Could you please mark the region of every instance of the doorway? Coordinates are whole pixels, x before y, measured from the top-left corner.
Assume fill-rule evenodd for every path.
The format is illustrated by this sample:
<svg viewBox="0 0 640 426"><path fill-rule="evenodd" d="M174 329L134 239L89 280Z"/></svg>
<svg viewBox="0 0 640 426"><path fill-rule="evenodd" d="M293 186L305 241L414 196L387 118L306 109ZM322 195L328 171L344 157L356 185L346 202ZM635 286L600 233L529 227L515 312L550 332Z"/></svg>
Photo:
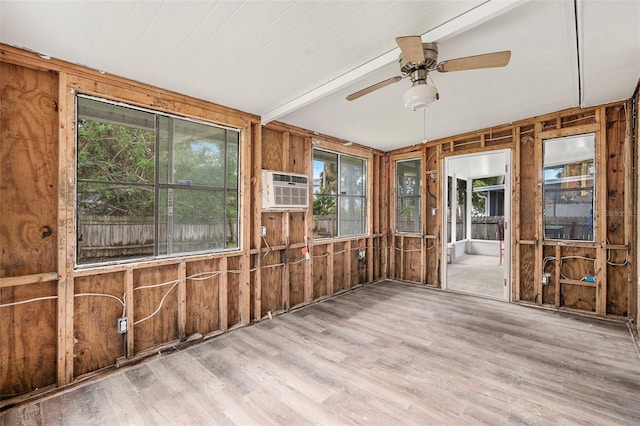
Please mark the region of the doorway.
<svg viewBox="0 0 640 426"><path fill-rule="evenodd" d="M511 206L510 202L511 186L511 149L492 151L444 158L444 176L442 187L442 252L443 288L447 290L471 294L494 299L510 301L511 267L510 238Z"/></svg>

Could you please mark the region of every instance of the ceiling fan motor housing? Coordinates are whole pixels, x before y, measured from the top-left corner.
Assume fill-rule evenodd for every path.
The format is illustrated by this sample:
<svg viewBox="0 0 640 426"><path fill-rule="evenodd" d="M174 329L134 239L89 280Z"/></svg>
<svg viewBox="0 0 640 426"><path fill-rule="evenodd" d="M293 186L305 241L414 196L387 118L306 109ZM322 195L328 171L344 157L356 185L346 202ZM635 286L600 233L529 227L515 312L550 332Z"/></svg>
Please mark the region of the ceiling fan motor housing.
<svg viewBox="0 0 640 426"><path fill-rule="evenodd" d="M407 75L417 68L423 68L429 70L434 70L437 64L438 51L436 43L422 43L425 61L421 63L417 64L412 62L407 61L401 53L399 59L400 69L403 74Z"/></svg>

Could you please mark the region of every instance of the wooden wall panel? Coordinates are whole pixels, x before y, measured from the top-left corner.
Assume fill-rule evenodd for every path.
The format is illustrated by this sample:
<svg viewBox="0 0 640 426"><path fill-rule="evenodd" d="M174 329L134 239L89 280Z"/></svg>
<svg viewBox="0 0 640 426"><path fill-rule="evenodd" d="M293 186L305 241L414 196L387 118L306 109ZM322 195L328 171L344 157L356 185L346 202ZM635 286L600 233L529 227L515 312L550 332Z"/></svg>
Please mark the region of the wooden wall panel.
<svg viewBox="0 0 640 426"><path fill-rule="evenodd" d="M345 265L347 256L349 256L348 249L345 243L334 243L333 268L333 273L334 277L333 284L334 292L338 292L346 289L349 287L347 271Z"/></svg>
<svg viewBox="0 0 640 426"><path fill-rule="evenodd" d="M267 127L262 127L262 168L267 170L286 171L283 162L283 132L271 129Z"/></svg>
<svg viewBox="0 0 640 426"><path fill-rule="evenodd" d="M7 304L45 297L51 297L52 299L35 301L14 306L0 307L0 400L35 390L56 383L57 335L56 283L40 283L13 287L0 288L0 305Z"/></svg>
<svg viewBox="0 0 640 426"><path fill-rule="evenodd" d="M428 284L440 287L440 263L438 242L440 241L440 237L439 214L441 210L439 203L440 198L440 178L439 174L441 170L437 146L433 146L426 149L426 153L427 157L426 164L427 173L425 177L425 181L426 208L424 213L426 225L426 235L430 237L425 239L424 264L424 278L418 280Z"/></svg>
<svg viewBox="0 0 640 426"><path fill-rule="evenodd" d="M283 227L283 218L284 212L263 212L262 217L261 226L266 226L267 230L267 235L263 239L263 247L269 246L271 247L285 244L285 231Z"/></svg>
<svg viewBox="0 0 640 426"><path fill-rule="evenodd" d="M56 293L57 287L55 283L41 283L12 287L0 288L0 305L8 305L13 303L31 301L27 303L11 306L0 306L0 400L21 394L56 383L57 333L56 324ZM47 298L41 301L33 299Z"/></svg>
<svg viewBox="0 0 640 426"><path fill-rule="evenodd" d="M291 249L289 253L289 279L290 283L289 285L290 293L289 300L291 307L293 307L304 302L305 269L308 262L305 258L300 249Z"/></svg>
<svg viewBox="0 0 640 426"><path fill-rule="evenodd" d="M513 133L511 129L506 129L501 131L490 131L484 133L484 147L500 147L504 145L513 143Z"/></svg>
<svg viewBox="0 0 640 426"><path fill-rule="evenodd" d="M135 353L178 339L177 317L178 307L177 288L178 270L177 265L168 265L134 270L134 349Z"/></svg>
<svg viewBox="0 0 640 426"><path fill-rule="evenodd" d="M606 161L607 167L607 204L606 208L607 234L608 243L622 245L626 244L625 237L625 160L624 155L625 123L624 110L622 106L608 109L606 115L607 121L607 157Z"/></svg>
<svg viewBox="0 0 640 426"><path fill-rule="evenodd" d="M356 240L352 242L349 255L350 259L350 287L367 282L366 256L368 255L366 249L366 240ZM357 255L361 249L365 252L365 259L360 260Z"/></svg>
<svg viewBox="0 0 640 426"><path fill-rule="evenodd" d="M387 237L373 238L373 249L371 253L367 252L367 256L374 255L374 262L373 275L371 279L373 281L383 278L384 270L384 262L383 260L385 256L382 246L382 239Z"/></svg>
<svg viewBox="0 0 640 426"><path fill-rule="evenodd" d="M520 274L519 278L520 288L520 301L536 302L535 281L535 255L536 247L533 245L523 245L525 244L519 246L520 252Z"/></svg>
<svg viewBox="0 0 640 426"><path fill-rule="evenodd" d="M261 279L262 295L261 304L262 310L261 315L264 316L268 311L276 312L283 308L282 289L283 280L282 271L283 266L279 266L282 262L283 251L271 251L263 255L261 263Z"/></svg>
<svg viewBox="0 0 640 426"><path fill-rule="evenodd" d="M291 212L289 221L289 243L291 244L304 243L305 241L304 237L306 232L305 221L306 212Z"/></svg>
<svg viewBox="0 0 640 426"><path fill-rule="evenodd" d="M535 240L537 236L536 222L536 209L531 207L537 205L539 199L538 174L535 163L536 152L542 148L535 146L535 140L531 133L521 135L520 154L520 203L521 207L519 212L520 216L519 220L520 230L518 240Z"/></svg>
<svg viewBox="0 0 640 426"><path fill-rule="evenodd" d="M328 269L329 255L326 244L313 246L312 252L313 258L313 299L315 299L327 295L327 273Z"/></svg>
<svg viewBox="0 0 640 426"><path fill-rule="evenodd" d="M590 312L595 312L596 289L592 287L588 287L568 284L562 284L561 291L561 298L560 305L563 307Z"/></svg>
<svg viewBox="0 0 640 426"><path fill-rule="evenodd" d="M73 373L74 377L115 364L117 359L126 355L125 348L125 336L116 331L116 320L124 315L124 297L125 289L123 272L118 272L84 277L79 277L74 280L74 327L73 331L75 344L74 349L74 364Z"/></svg>
<svg viewBox="0 0 640 426"><path fill-rule="evenodd" d="M421 237L405 237L404 263L403 267L404 271L404 279L409 281L418 282L422 282L421 273Z"/></svg>
<svg viewBox="0 0 640 426"><path fill-rule="evenodd" d="M307 149L309 149L306 137L299 135L291 134L288 147L285 148L289 150L289 162L286 171L296 173L305 174Z"/></svg>
<svg viewBox="0 0 640 426"><path fill-rule="evenodd" d="M436 286L440 286L440 260L438 256L438 246L439 236L433 239L427 239L425 243L426 271L426 284Z"/></svg>
<svg viewBox="0 0 640 426"><path fill-rule="evenodd" d="M220 329L219 306L219 288L221 273L218 258L186 263L186 323L185 328L187 336L198 333L205 335L212 333Z"/></svg>
<svg viewBox="0 0 640 426"><path fill-rule="evenodd" d="M610 315L626 316L630 314L630 300L628 299L629 291L628 286L633 285L629 278L629 270L630 266L628 262L628 255L626 250L609 250L607 261L607 296L606 313Z"/></svg>
<svg viewBox="0 0 640 426"><path fill-rule="evenodd" d="M0 277L9 277L57 271L57 260L58 152L58 77L56 73L40 71L0 62L0 248Z"/></svg>
<svg viewBox="0 0 640 426"><path fill-rule="evenodd" d="M628 161L624 156L631 154L625 148L626 129L627 125L624 105L607 108L606 120L607 154L607 201L606 212L607 234L607 244L621 246L606 250L607 275L606 313L614 315L627 316L629 312L629 304L630 266L628 262L628 240L631 232L630 225L627 225L628 220L626 208L627 198L631 195L625 193L629 186L624 180L630 175L626 169Z"/></svg>
<svg viewBox="0 0 640 426"><path fill-rule="evenodd" d="M239 256L228 258L227 293L227 323L229 328L230 328L241 323L240 292L239 288L240 284L241 257Z"/></svg>
<svg viewBox="0 0 640 426"><path fill-rule="evenodd" d="M560 274L562 280L568 280L581 281L585 276L596 276L596 265L594 261L596 257L596 249L588 247L561 247L561 260ZM595 287L587 287L583 285L576 285L563 283L560 292L561 298L560 303L560 307L565 307L593 312L595 312L596 304L596 294Z"/></svg>
<svg viewBox="0 0 640 426"><path fill-rule="evenodd" d="M549 258L543 271L550 274L549 281L548 285L542 287L542 304L547 305L556 305L555 295L556 297L556 288L559 284L556 280L556 270L555 266L556 264L555 260L550 259L555 257L555 246L543 246L543 258Z"/></svg>
<svg viewBox="0 0 640 426"><path fill-rule="evenodd" d="M566 246L561 248L561 255L562 259L561 266L561 277L565 279L576 280L580 280L587 276L595 276L596 272L596 267L595 262L596 252L595 248L585 247L574 247Z"/></svg>

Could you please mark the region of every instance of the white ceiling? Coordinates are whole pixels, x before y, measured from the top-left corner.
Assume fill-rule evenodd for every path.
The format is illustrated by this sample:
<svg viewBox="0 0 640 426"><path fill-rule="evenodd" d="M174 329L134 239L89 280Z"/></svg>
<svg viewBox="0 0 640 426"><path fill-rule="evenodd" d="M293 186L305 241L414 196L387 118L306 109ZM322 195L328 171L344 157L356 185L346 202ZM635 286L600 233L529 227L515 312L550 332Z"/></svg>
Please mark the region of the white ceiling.
<svg viewBox="0 0 640 426"><path fill-rule="evenodd" d="M306 1L135 1L33 2L0 0L0 42L12 45L262 116L264 121L277 120L386 151L431 140L506 123L570 107L595 105L630 98L640 76L640 1L579 0L574 1ZM431 74L441 98L423 113L405 110L400 99L410 83L407 79L352 102L343 100L347 94L389 77L398 75L396 35L423 35L423 41L437 41L441 60L502 50L512 50L511 64L504 68Z"/></svg>

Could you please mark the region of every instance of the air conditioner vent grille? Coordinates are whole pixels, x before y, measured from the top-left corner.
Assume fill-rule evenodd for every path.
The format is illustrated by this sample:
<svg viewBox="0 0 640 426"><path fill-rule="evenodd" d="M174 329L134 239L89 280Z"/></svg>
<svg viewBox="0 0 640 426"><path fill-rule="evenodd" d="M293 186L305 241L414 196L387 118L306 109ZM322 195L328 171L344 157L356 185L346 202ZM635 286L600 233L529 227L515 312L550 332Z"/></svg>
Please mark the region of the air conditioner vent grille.
<svg viewBox="0 0 640 426"><path fill-rule="evenodd" d="M263 208L279 208L283 209L290 208L308 208L309 196L308 177L304 175L278 172L263 170L262 192L263 198Z"/></svg>

